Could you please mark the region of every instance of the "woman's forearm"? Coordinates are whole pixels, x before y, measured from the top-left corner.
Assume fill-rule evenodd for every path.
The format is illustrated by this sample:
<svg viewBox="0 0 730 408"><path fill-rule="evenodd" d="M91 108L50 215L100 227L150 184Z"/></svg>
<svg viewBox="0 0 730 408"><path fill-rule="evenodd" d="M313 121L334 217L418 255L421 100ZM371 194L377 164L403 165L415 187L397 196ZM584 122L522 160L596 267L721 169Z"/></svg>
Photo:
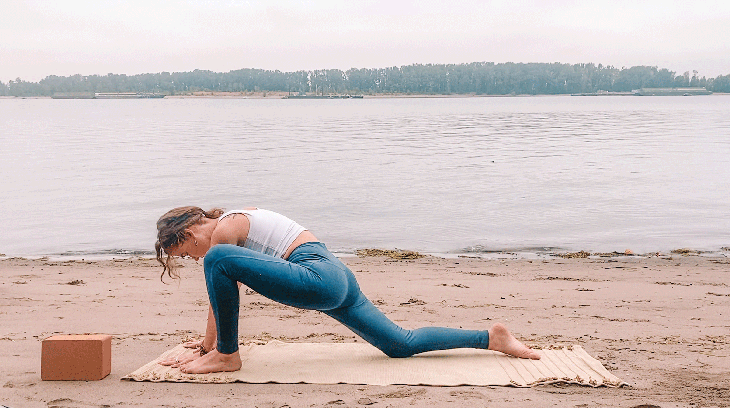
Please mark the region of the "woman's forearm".
<svg viewBox="0 0 730 408"><path fill-rule="evenodd" d="M216 322L212 307L209 305L209 312L208 316L205 336L202 344L205 351L208 352L215 348L216 346L217 335Z"/></svg>
<svg viewBox="0 0 730 408"><path fill-rule="evenodd" d="M209 311L208 316L205 336L202 344L205 352L208 352L215 348L216 348L217 333L216 320L213 311L212 306L209 306ZM242 282L237 282L239 290L242 285Z"/></svg>

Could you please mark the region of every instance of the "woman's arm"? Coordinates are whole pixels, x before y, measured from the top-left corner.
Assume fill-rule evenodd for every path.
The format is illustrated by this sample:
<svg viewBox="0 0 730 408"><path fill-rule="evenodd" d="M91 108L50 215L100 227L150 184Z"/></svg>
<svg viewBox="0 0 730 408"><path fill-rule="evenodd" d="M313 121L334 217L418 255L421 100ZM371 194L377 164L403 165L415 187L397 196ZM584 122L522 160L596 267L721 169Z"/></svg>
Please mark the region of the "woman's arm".
<svg viewBox="0 0 730 408"><path fill-rule="evenodd" d="M217 224L211 236L210 248L216 245L221 244L243 245L248 234L250 225L247 217L243 214L232 214L220 220ZM159 362L161 365L177 367L187 363L216 348L217 334L216 321L211 305L209 308L205 335L203 340L191 341L184 344L186 348L193 349L203 349L190 354L186 353L182 355L171 357L164 361ZM239 289L241 285L239 281L238 285Z"/></svg>
<svg viewBox="0 0 730 408"><path fill-rule="evenodd" d="M209 306L209 311L207 321L206 329L206 333L201 345L202 349L203 349L201 355L206 353L216 348L217 333L216 326L216 321L213 312L212 306Z"/></svg>
<svg viewBox="0 0 730 408"><path fill-rule="evenodd" d="M244 214L232 214L219 221L211 237L211 248L216 245L221 244L228 244L237 245L244 242L250 226L248 219ZM203 349L201 355L210 351L216 347L217 333L215 317L213 311L212 306L209 306L209 310L206 328L206 333L201 345ZM240 290L241 283L237 282Z"/></svg>

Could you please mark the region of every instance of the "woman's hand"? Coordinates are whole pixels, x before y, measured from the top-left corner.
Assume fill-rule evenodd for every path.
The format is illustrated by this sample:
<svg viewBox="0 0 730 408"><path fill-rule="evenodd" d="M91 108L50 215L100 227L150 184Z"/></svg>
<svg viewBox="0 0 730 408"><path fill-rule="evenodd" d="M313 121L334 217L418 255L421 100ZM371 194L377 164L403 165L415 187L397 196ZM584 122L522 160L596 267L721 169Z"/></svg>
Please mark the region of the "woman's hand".
<svg viewBox="0 0 730 408"><path fill-rule="evenodd" d="M189 341L184 343L183 345L185 348L192 349L198 349L201 347L203 347L203 340L199 340L195 341Z"/></svg>
<svg viewBox="0 0 730 408"><path fill-rule="evenodd" d="M186 351L176 356L171 356L166 359L159 362L160 365L166 366L170 366L174 368L177 368L200 357L200 353L195 351L191 353Z"/></svg>
<svg viewBox="0 0 730 408"><path fill-rule="evenodd" d="M171 356L164 360L157 362L161 365L174 367L172 368L177 368L185 364L195 360L215 348L215 347L201 354L201 350L204 350L203 346L204 340L198 340L196 341L190 341L183 343L184 348L193 350L191 352L185 351L175 356Z"/></svg>
<svg viewBox="0 0 730 408"><path fill-rule="evenodd" d="M215 345L207 347L205 345L206 342L204 338L203 340L194 341L190 341L183 344L184 347L190 349L195 349L195 353L202 355L206 354L216 348Z"/></svg>

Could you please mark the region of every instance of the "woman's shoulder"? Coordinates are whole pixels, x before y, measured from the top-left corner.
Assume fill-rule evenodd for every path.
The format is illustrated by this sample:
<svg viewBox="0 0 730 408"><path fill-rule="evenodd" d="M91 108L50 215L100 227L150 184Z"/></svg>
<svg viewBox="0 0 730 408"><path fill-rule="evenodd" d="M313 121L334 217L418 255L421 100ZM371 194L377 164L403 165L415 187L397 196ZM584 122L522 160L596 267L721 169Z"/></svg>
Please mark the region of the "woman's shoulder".
<svg viewBox="0 0 730 408"><path fill-rule="evenodd" d="M252 211L258 210L258 208L256 207L246 207L242 209L239 209L229 210L222 213L218 218L220 220L224 219L232 215L241 214L245 214Z"/></svg>
<svg viewBox="0 0 730 408"><path fill-rule="evenodd" d="M216 244L221 243L237 244L240 242L244 241L248 234L250 223L247 217L241 213L231 213L230 216L226 216L219 219L211 238L212 242Z"/></svg>

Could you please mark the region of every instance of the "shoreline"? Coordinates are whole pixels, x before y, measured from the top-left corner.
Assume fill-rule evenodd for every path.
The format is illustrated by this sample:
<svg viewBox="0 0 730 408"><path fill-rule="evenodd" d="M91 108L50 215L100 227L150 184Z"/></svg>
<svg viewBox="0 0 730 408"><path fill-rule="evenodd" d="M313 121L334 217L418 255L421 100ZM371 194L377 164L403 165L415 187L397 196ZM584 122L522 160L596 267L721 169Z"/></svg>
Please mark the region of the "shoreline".
<svg viewBox="0 0 730 408"><path fill-rule="evenodd" d="M556 384L525 389L463 386L450 387L289 384L195 384L128 382L120 379L186 339L202 335L208 306L201 261L181 260L182 281L160 283L161 268L153 258L71 261L0 259L0 299L3 324L0 328L0 356L6 364L0 374L0 405L11 407L86 406L171 406L208 407L213 405L319 407L371 405L385 407L436 406L483 406L498 407L533 406L537 400L544 406L591 406L730 407L730 325L727 314L730 309L730 259L688 254L674 254L662 257L640 257L636 256L534 259L495 259L422 257L415 259L400 259L388 256L342 257L343 262L354 272L364 293L392 320L407 328L436 325L483 329L500 320L522 341L536 347L578 344L630 387L611 389ZM278 340L292 342L362 342L343 326L320 313L283 306L250 291L242 291L239 340L244 343ZM79 382L40 381L40 341L53 334L106 333L112 335L112 373L102 381Z"/></svg>
<svg viewBox="0 0 730 408"><path fill-rule="evenodd" d="M504 95L488 94L480 94L470 93L468 94L357 94L363 96L363 99L405 99L412 98L416 99L425 98L441 98L445 99L452 98L456 99L461 98L507 98L546 97L593 96L636 96L629 93L611 93L590 95L568 94L508 94ZM231 92L201 91L187 94L171 95L165 95L165 97L160 99L235 99L286 99L287 92L274 91L270 92ZM52 99L52 96L0 96L0 99ZM714 92L710 95L700 95L698 96L730 95L730 93Z"/></svg>
<svg viewBox="0 0 730 408"><path fill-rule="evenodd" d="M628 258L646 258L694 255L709 258L730 258L730 247L724 246L713 250L688 248L678 248L667 251L652 251L644 253L636 253L629 249L621 251L601 252L586 250L571 251L548 247L544 249L535 248L494 250L468 250L443 252L418 251L395 248L361 248L350 251L343 251L331 250L337 257L357 257L358 251L411 252L437 258L449 259L468 258L488 260L501 259L529 260L544 259L587 258L594 259L627 257ZM51 261L101 261L119 259L155 259L155 254L151 251L129 250L131 251L118 250L120 251L77 252L23 255L7 255L0 252L0 262L8 260Z"/></svg>

